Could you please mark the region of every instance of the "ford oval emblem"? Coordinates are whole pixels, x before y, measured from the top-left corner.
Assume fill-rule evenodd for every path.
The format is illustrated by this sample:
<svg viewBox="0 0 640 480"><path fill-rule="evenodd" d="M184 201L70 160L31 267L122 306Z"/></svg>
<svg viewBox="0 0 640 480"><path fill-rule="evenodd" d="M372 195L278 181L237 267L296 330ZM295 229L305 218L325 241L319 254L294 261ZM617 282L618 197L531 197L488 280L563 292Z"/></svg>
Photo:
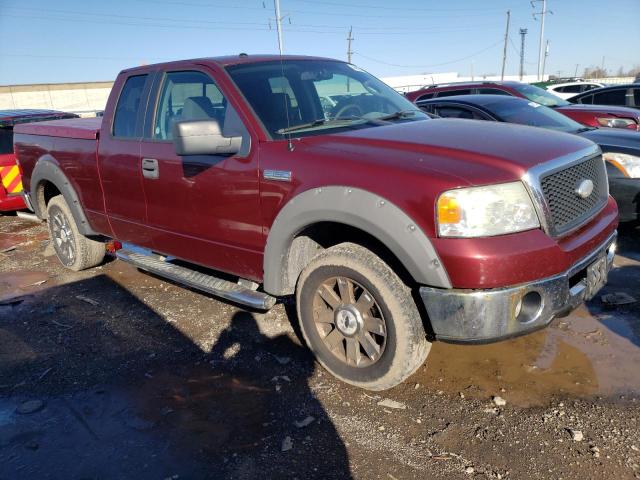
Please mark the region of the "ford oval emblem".
<svg viewBox="0 0 640 480"><path fill-rule="evenodd" d="M578 184L575 193L580 197L584 199L588 198L592 193L594 188L594 184L592 180L588 179L582 179Z"/></svg>

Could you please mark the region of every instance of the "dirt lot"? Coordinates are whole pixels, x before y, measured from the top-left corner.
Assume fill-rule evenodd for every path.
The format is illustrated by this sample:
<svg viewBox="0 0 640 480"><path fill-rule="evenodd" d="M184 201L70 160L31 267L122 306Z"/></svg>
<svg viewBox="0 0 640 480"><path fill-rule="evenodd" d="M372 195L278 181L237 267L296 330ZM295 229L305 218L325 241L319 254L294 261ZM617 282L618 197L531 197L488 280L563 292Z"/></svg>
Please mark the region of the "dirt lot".
<svg viewBox="0 0 640 480"><path fill-rule="evenodd" d="M0 479L43 479L340 478L400 480L414 478L616 478L640 478L640 302L622 306L606 306L598 299L543 331L498 344L481 346L434 345L426 364L403 385L377 395L339 383L317 366L294 332L295 315L286 301L266 314L247 311L140 272L116 260L82 273L67 272L56 262L44 226L9 216L0 220ZM624 292L640 300L640 229L624 233L608 287L601 293ZM378 405L387 398L399 403L388 406Z"/></svg>

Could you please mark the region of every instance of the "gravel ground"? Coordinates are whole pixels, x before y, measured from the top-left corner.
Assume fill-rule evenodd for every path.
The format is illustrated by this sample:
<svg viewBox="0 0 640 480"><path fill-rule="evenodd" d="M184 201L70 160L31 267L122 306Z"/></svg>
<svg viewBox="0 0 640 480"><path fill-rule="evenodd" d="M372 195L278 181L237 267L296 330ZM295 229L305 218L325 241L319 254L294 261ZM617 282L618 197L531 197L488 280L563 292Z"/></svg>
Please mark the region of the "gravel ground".
<svg viewBox="0 0 640 480"><path fill-rule="evenodd" d="M640 478L640 302L607 307L599 298L540 332L492 345L464 346L435 343L426 364L405 383L389 391L373 394L340 383L316 364L295 333L295 314L288 298L266 314L251 312L148 275L116 260L81 273L66 271L55 260L44 226L10 216L0 217L0 479L43 479L340 478L373 479L450 478L572 479L595 478ZM615 269L603 293L623 292L640 300L640 230L628 229L621 237Z"/></svg>

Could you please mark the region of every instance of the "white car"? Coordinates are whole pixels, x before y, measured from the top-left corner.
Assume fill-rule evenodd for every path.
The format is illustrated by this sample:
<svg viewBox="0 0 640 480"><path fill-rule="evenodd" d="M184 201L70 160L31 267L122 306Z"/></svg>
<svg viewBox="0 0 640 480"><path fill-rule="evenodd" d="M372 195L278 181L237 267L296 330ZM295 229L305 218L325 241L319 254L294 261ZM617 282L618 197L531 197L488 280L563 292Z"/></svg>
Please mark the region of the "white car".
<svg viewBox="0 0 640 480"><path fill-rule="evenodd" d="M605 84L593 82L580 81L582 82L575 82L555 84L547 86L546 89L560 98L567 99L572 97L580 93L590 90L603 87L605 86Z"/></svg>

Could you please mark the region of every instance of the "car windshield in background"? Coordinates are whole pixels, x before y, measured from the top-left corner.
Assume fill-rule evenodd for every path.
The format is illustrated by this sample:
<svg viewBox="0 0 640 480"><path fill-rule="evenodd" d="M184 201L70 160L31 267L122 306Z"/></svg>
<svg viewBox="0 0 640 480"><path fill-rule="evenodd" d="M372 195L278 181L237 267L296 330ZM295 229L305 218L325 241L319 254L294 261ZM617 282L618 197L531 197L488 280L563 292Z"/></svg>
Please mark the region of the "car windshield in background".
<svg viewBox="0 0 640 480"><path fill-rule="evenodd" d="M497 117L506 122L550 129L570 133L575 133L583 130L585 127L562 114L552 109L534 102L520 101L510 101L513 99L504 99L483 106L489 110Z"/></svg>
<svg viewBox="0 0 640 480"><path fill-rule="evenodd" d="M329 130L363 128L397 122L427 120L428 116L397 92L373 76L350 64L335 61L313 60L286 60L280 61L236 65L227 67L227 71L266 128L274 138L282 138L289 134L297 136L322 134Z"/></svg>
<svg viewBox="0 0 640 480"><path fill-rule="evenodd" d="M543 89L533 85L524 84L520 84L513 87L518 91L518 92L528 99L539 104L549 107L557 107L570 105L570 103L551 93Z"/></svg>

